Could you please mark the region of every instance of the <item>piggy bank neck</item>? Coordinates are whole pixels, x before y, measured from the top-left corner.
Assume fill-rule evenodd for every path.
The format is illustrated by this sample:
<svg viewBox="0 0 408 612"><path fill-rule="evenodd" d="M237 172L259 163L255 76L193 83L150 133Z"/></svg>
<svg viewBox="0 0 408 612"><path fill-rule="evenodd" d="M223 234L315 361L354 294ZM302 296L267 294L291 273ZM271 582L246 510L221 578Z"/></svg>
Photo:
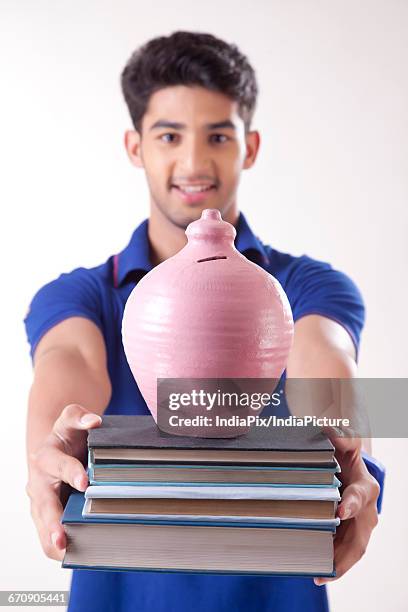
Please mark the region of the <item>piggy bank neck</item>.
<svg viewBox="0 0 408 612"><path fill-rule="evenodd" d="M186 232L188 243L185 248L191 253L196 252L202 252L204 257L219 256L223 255L227 257L235 251L234 240L236 236L236 231L233 225L222 220L219 210L213 209L207 209L203 211L200 219L191 223L187 228Z"/></svg>

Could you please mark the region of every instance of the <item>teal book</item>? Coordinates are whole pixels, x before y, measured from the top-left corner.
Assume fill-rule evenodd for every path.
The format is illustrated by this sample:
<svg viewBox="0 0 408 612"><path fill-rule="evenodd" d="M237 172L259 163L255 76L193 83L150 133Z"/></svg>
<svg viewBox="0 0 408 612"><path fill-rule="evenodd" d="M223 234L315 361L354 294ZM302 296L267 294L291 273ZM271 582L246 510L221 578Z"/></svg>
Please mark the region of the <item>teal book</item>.
<svg viewBox="0 0 408 612"><path fill-rule="evenodd" d="M238 465L226 465L176 464L172 463L166 464L143 463L125 464L97 464L93 463L89 454L88 463L88 476L91 485L132 485L171 484L204 486L208 485L217 486L228 486L232 484L252 486L262 486L266 485L281 486L339 487L341 483L336 476L340 469L337 463L331 468L292 466Z"/></svg>
<svg viewBox="0 0 408 612"><path fill-rule="evenodd" d="M86 518L82 514L85 499L84 494L75 492L70 496L62 519L67 535L67 547L62 566L68 568L122 571L140 571L297 576L334 576L333 559L333 543L334 527L287 523L283 526L278 523L216 522L177 520L155 520Z"/></svg>

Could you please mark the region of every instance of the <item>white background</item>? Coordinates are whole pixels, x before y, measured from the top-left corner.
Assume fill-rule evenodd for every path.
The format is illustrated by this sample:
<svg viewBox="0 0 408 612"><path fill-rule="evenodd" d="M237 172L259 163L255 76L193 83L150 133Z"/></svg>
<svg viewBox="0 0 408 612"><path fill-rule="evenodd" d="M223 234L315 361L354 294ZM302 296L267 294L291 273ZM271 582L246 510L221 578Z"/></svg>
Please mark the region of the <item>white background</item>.
<svg viewBox="0 0 408 612"><path fill-rule="evenodd" d="M325 260L350 275L360 287L368 309L360 356L360 375L370 377L404 377L408 374L406 313L408 308L407 276L408 54L408 3L401 0L310 0L233 2L229 0L208 0L200 4L182 0L146 2L118 1L0 1L0 54L1 68L0 127L2 290L1 308L3 413L2 430L1 589L68 589L70 572L43 556L31 521L24 487L26 480L24 450L26 399L32 375L22 321L33 293L45 282L74 267L96 265L125 246L135 226L149 214L144 174L129 165L122 145L123 131L131 125L119 88L119 73L132 51L149 38L181 29L208 31L238 45L256 68L261 91L254 126L261 131L262 147L256 167L244 173L239 202L256 234L279 250ZM407 440L376 440L374 454L387 465L388 476L383 515L364 558L347 576L329 587L333 612L364 610L406 610L407 586L398 576L407 566L406 488L405 483Z"/></svg>

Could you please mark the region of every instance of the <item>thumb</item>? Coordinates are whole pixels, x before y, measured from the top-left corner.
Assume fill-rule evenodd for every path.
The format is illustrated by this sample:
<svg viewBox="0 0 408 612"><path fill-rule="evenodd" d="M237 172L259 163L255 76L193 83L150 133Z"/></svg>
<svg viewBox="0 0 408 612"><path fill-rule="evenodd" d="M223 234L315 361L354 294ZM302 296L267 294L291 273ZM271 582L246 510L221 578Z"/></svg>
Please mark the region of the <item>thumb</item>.
<svg viewBox="0 0 408 612"><path fill-rule="evenodd" d="M76 436L78 431L83 431L100 426L102 422L101 416L97 414L89 412L81 406L77 404L70 404L65 407L55 422L52 431L52 433L65 443L66 441L71 439Z"/></svg>
<svg viewBox="0 0 408 612"><path fill-rule="evenodd" d="M335 447L336 451L343 453L353 451L360 450L361 446L361 440L351 428L345 428L341 429L336 427L330 426L323 426L321 429L322 431L329 439Z"/></svg>
<svg viewBox="0 0 408 612"><path fill-rule="evenodd" d="M361 510L364 504L364 495L362 489L356 482L346 487L342 495L342 499L337 511L337 515L341 520L345 520L356 517Z"/></svg>

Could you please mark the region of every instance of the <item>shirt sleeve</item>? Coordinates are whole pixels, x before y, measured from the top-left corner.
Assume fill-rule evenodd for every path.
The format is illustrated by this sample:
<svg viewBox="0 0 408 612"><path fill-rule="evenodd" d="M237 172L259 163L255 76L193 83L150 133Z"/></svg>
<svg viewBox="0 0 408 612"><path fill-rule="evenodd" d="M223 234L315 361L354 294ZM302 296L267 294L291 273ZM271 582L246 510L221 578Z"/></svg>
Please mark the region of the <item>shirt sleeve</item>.
<svg viewBox="0 0 408 612"><path fill-rule="evenodd" d="M56 279L45 285L34 295L24 322L28 341L31 348L30 353L32 358L40 340L47 331L57 324L68 318L75 316L80 316L91 320L102 330L102 311L99 287L92 277L89 270L81 267L67 274L63 274Z"/></svg>
<svg viewBox="0 0 408 612"><path fill-rule="evenodd" d="M365 306L361 293L352 279L342 272L335 269L328 263L316 260L304 255L299 259L288 280L287 292L292 306L294 322L307 314L319 314L335 321L344 327L349 334L356 349L356 354L358 355L361 333L365 322Z"/></svg>

